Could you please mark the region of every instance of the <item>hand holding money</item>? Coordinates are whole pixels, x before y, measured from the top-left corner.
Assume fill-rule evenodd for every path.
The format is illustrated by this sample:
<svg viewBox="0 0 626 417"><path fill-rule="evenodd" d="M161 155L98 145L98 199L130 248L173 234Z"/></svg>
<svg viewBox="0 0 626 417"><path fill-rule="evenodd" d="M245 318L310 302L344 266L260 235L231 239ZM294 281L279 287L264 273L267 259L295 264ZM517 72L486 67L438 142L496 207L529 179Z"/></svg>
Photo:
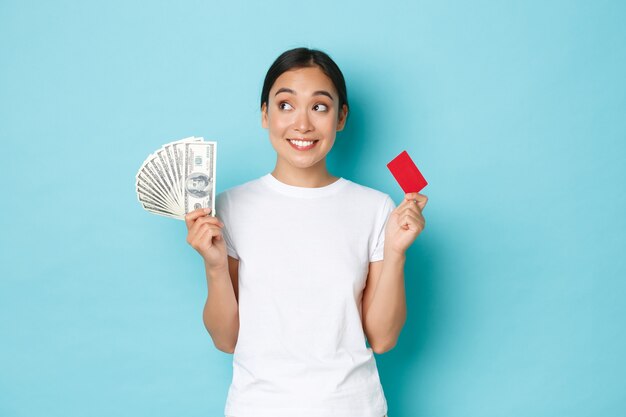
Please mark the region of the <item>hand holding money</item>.
<svg viewBox="0 0 626 417"><path fill-rule="evenodd" d="M227 251L225 242L222 233L222 229L224 225L217 217L213 217L209 215L210 209L199 208L189 213L185 216L185 220L188 231L187 241L203 258L206 264L207 271L214 271L221 270L228 271Z"/></svg>
<svg viewBox="0 0 626 417"><path fill-rule="evenodd" d="M213 216L215 215L215 183L217 142L205 141L200 137L190 137L163 145L160 149L149 155L140 168L136 176L136 187L137 197L144 209L152 213L164 216L184 220L186 214L198 208L210 208Z"/></svg>

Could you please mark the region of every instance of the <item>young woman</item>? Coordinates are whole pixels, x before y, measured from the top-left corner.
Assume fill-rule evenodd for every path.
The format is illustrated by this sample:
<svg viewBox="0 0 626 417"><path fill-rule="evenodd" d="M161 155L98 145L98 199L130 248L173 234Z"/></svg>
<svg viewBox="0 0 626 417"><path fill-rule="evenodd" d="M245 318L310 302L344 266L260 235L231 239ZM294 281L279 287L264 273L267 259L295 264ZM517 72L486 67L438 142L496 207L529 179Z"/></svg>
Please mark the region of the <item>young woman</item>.
<svg viewBox="0 0 626 417"><path fill-rule="evenodd" d="M384 353L395 345L406 318L404 279L405 252L425 226L422 212L428 197L417 193L408 194L397 207L387 194L332 175L327 169L326 158L334 143L337 132L344 128L349 109L344 78L334 61L322 51L299 48L281 54L268 70L261 95L261 118L277 155L274 171L219 194L216 201L216 218L201 208L187 214L188 242L204 259L209 292L202 317L216 347L233 354L233 378L226 403L225 415L238 417L384 417L388 411L373 352Z"/></svg>

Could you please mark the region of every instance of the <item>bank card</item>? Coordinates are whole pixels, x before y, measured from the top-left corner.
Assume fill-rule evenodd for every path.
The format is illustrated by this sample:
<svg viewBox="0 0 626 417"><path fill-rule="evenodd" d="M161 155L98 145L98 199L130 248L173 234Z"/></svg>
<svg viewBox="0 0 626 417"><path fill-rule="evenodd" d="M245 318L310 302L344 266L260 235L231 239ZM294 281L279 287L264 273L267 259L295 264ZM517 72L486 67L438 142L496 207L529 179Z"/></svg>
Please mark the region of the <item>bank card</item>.
<svg viewBox="0 0 626 417"><path fill-rule="evenodd" d="M420 192L428 183L423 176L413 161L405 150L386 165L405 193Z"/></svg>

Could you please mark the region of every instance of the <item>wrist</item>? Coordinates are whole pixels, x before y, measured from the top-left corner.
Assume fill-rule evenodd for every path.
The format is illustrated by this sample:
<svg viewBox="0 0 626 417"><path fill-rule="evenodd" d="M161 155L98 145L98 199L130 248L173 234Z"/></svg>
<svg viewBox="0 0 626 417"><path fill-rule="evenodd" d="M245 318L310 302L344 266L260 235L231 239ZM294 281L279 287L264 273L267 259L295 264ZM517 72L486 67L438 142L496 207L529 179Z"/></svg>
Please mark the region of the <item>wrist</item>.
<svg viewBox="0 0 626 417"><path fill-rule="evenodd" d="M229 274L228 266L226 265L218 265L220 266L210 265L206 260L204 261L207 277L216 278L226 275L227 277Z"/></svg>
<svg viewBox="0 0 626 417"><path fill-rule="evenodd" d="M385 261L389 261L391 262L404 264L406 260L406 251L398 252L392 249L387 249L387 247L384 251L383 257Z"/></svg>

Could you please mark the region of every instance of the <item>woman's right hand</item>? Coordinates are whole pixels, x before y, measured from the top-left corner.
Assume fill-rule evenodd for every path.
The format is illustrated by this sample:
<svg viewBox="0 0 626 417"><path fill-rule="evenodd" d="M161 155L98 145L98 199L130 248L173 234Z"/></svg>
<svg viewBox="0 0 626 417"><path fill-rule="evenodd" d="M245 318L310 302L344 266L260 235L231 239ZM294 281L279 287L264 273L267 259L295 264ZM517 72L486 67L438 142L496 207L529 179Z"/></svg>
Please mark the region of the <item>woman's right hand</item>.
<svg viewBox="0 0 626 417"><path fill-rule="evenodd" d="M187 241L203 258L207 267L213 270L217 270L221 269L228 270L227 249L222 233L222 228L224 225L218 218L209 215L211 209L200 208L185 214L185 220L188 231Z"/></svg>

